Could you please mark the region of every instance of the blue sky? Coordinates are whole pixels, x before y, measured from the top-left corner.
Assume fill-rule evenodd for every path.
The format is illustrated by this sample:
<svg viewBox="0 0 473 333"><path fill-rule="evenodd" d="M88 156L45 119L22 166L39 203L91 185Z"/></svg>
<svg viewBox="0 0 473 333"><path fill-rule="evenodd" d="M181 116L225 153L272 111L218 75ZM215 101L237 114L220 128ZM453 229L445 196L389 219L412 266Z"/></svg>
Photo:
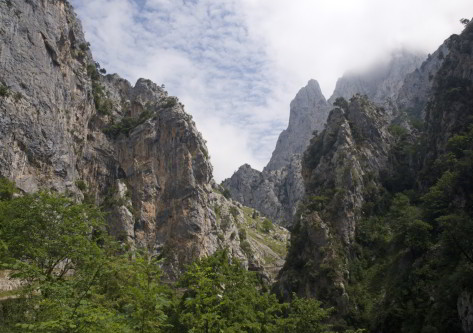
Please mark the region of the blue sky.
<svg viewBox="0 0 473 333"><path fill-rule="evenodd" d="M110 72L116 72L133 83L140 77L148 78L159 84L164 84L171 95L176 95L185 105L186 111L194 116L197 126L207 141L216 180L220 181L229 176L244 162L260 170L268 161L279 134L287 125L290 101L311 77L318 80L326 97L330 96L336 81L345 71L365 67L376 60L388 57L391 51L400 48L409 48L417 51L432 52L452 33L458 33L461 29L459 18L473 16L473 1L466 0L216 0L71 0L81 20L96 60Z"/></svg>

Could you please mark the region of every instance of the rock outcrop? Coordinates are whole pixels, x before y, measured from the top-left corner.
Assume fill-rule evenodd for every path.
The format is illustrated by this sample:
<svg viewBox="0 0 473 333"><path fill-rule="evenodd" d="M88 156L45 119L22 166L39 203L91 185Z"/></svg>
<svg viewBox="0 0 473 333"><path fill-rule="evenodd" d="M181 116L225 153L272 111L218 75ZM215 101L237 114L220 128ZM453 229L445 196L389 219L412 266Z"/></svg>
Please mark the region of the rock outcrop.
<svg viewBox="0 0 473 333"><path fill-rule="evenodd" d="M49 190L61 192L82 200L100 205L107 212L111 232L121 240L130 242L134 247L146 248L152 253L166 258L166 271L172 276L193 259L210 254L225 247L253 269L264 271L265 258L274 262L283 260L283 254L269 253L267 245L254 239L249 246L239 237L239 216L244 216L242 208L219 194L212 177L212 168L205 143L190 115L185 112L181 103L153 82L143 79L138 80L134 86L117 75L104 75L99 65L94 62L80 24L70 4L64 0L13 0L0 2L0 176L10 178L24 192ZM216 206L222 207L217 215ZM288 239L281 236L281 243Z"/></svg>
<svg viewBox="0 0 473 333"><path fill-rule="evenodd" d="M91 56L79 23L66 1L2 1L0 15L1 28L0 51L0 80L3 91L0 104L0 174L14 180L20 189L29 192L44 188L63 192L67 190L77 192L75 181L80 178L77 162L82 158L79 153L83 150L86 143L88 131L87 123L94 112L91 83L87 73L87 64L92 63Z"/></svg>
<svg viewBox="0 0 473 333"><path fill-rule="evenodd" d="M303 196L304 190L301 172L300 155L294 155L290 163L286 166L278 170L265 170L262 172L253 169L248 164L242 165L236 173L230 178L222 182L223 186L228 189L233 199L249 207L253 207L272 219L272 220L280 225L286 226L290 226L298 203Z"/></svg>

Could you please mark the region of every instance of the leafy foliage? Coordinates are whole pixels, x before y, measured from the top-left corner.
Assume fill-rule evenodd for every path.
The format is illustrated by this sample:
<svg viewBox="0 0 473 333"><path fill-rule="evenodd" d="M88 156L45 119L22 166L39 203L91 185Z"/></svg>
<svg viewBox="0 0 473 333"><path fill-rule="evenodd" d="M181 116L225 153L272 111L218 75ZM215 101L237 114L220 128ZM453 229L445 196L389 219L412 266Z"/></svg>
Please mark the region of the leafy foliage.
<svg viewBox="0 0 473 333"><path fill-rule="evenodd" d="M154 114L151 110L144 110L137 118L133 117L125 117L121 119L118 123L110 125L102 131L107 135L113 138L117 138L122 133L128 136L131 131L139 125L143 123L147 120L151 118Z"/></svg>
<svg viewBox="0 0 473 333"><path fill-rule="evenodd" d="M8 97L10 94L10 88L8 86L1 84L0 85L0 97Z"/></svg>
<svg viewBox="0 0 473 333"><path fill-rule="evenodd" d="M87 75L91 78L92 82L92 93L94 100L95 107L98 113L102 115L110 115L113 108L113 104L112 100L106 97L105 89L100 82L100 74L98 68L101 65L95 64L88 64L86 70L87 68Z"/></svg>
<svg viewBox="0 0 473 333"><path fill-rule="evenodd" d="M348 110L349 103L348 102L345 98L341 97L337 97L334 102L333 105L340 108L340 109L344 110Z"/></svg>
<svg viewBox="0 0 473 333"><path fill-rule="evenodd" d="M282 332L328 332L329 326L325 323L330 311L321 308L321 304L317 301L300 299L295 296L291 303L280 303L257 274L246 271L238 261L229 257L227 251L221 251L210 257L199 260L190 266L172 290L162 279L160 262L145 252L128 252L127 247L112 240L107 235L103 215L95 206L75 203L62 195L43 192L14 197L15 189L14 184L0 177L0 268L9 270L11 277L23 281L22 287L11 294L12 298L0 300L0 330L7 333L26 332L53 333L88 332L100 333L111 332Z"/></svg>
<svg viewBox="0 0 473 333"><path fill-rule="evenodd" d="M222 191L223 196L227 199L231 199L231 195L230 191L226 188L223 188L223 193Z"/></svg>
<svg viewBox="0 0 473 333"><path fill-rule="evenodd" d="M451 137L446 145L445 153L439 156L435 162L438 167L436 180L426 191L422 191L414 187L403 193L394 193L390 202L388 212L381 211L366 217L357 230L357 256L352 262L351 290L354 311L350 318L357 326L372 327L372 331L395 332L461 332L456 306L457 297L464 290L472 290L473 286L471 279L473 271L473 215L471 197L473 186L473 126L466 132L461 132ZM402 178L402 168L397 170Z"/></svg>
<svg viewBox="0 0 473 333"><path fill-rule="evenodd" d="M265 286L256 275L243 269L238 261L229 258L227 251L221 251L208 258L195 262L182 277L178 285L186 290L174 308L172 332L328 332L329 326L325 323L330 311L322 309L320 303L315 300L298 299L295 294L292 303L279 303L275 296L267 292Z"/></svg>
<svg viewBox="0 0 473 333"><path fill-rule="evenodd" d="M265 218L262 224L262 228L263 232L268 233L274 228L273 224L269 219Z"/></svg>
<svg viewBox="0 0 473 333"><path fill-rule="evenodd" d="M176 97L166 97L163 102L162 107L167 108L171 108L178 104L176 103L178 102Z"/></svg>
<svg viewBox="0 0 473 333"><path fill-rule="evenodd" d="M0 200L9 200L13 198L13 194L17 191L16 190L14 183L9 181L7 178L0 177Z"/></svg>
<svg viewBox="0 0 473 333"><path fill-rule="evenodd" d="M4 332L157 332L165 325L166 317L162 309L167 304L166 289L160 282L159 266L151 258L137 254L135 259L119 254L124 251L106 236L103 214L93 206L77 204L59 195L46 193L39 193L15 198L6 195L0 203L0 233L3 240L0 262L3 269L10 269L12 278L24 280L24 287L18 291L15 298L2 301L2 311L0 315L0 326Z"/></svg>

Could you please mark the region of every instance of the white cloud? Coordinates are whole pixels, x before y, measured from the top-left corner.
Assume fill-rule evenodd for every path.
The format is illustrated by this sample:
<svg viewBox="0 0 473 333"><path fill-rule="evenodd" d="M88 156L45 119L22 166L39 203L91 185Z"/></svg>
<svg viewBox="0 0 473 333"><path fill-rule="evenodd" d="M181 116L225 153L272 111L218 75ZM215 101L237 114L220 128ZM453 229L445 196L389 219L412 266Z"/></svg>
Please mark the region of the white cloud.
<svg viewBox="0 0 473 333"><path fill-rule="evenodd" d="M197 126L207 140L217 182L229 176L243 163L250 163L253 167L262 168L268 161L280 131L287 126L289 103L299 89L311 78L317 79L327 97L331 94L337 78L347 70L366 66L376 59L386 57L392 49L403 47L432 52L452 33L460 31L459 19L473 13L473 3L469 0L308 0L128 0L72 0L82 21L96 60L111 72L116 72L133 82L140 77L149 78L159 84L164 83L171 94L178 96L186 106L186 111L194 116Z"/></svg>

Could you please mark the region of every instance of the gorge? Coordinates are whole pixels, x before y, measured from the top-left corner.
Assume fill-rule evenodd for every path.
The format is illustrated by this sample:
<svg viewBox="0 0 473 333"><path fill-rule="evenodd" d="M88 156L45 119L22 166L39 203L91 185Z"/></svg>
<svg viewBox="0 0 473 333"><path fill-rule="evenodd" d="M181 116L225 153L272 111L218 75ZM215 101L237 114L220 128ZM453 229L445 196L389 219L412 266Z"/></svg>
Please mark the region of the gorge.
<svg viewBox="0 0 473 333"><path fill-rule="evenodd" d="M173 295L159 307L150 301L153 317L161 323L140 326L145 332L308 332L308 326L315 332L473 332L473 204L473 24L467 22L461 34L449 37L435 52L428 56L403 50L392 53L390 59L364 73L349 73L338 80L332 96L326 100L316 80L310 79L291 102L288 127L280 135L270 161L261 172L245 164L219 185L214 180L207 145L194 121L177 97L169 96L164 87L142 78L133 85L116 74L108 74L95 62L75 12L67 0L14 0L0 2L0 242L1 263L0 290L9 292L8 297L0 295L0 325L7 332L35 331L42 332L89 332L108 320L114 324L139 312L118 295L134 298L145 285L133 286L135 294L113 293L117 303L109 304L107 283L98 284L99 269L76 285L90 281L66 319L35 317L36 310L49 306L48 289L41 282L66 284L81 276L82 258L66 270L70 257L60 257L45 276L37 279L13 275L35 259L22 257L24 238L16 243L14 223L45 194L67 201L57 207L72 207L76 204L97 208L106 223L104 228L120 250L107 250L143 262L148 278L162 274L162 280L169 284L179 281ZM245 299L249 295L258 302L252 310L224 310L217 315L211 311ZM202 316L201 304L186 308L199 295L199 288L211 296L212 310ZM24 311L24 323L12 315L18 304L43 297L47 298ZM101 276L104 280L139 269L123 263ZM106 241L95 237L90 226L83 241L105 249ZM101 314L98 319L87 313L111 308L118 309L116 317ZM32 197L29 208L19 209L14 204ZM236 288L230 299L219 300L241 283L247 293ZM113 324L105 325L90 332L114 331ZM155 301L167 293L155 282L160 292L149 297ZM239 326L237 314L254 320ZM23 299L14 291L32 288ZM308 302L310 309L299 317L303 306L300 302ZM318 319L308 324L307 313L313 313ZM57 201L49 201L44 210L55 206ZM47 215L64 218L64 211ZM250 278L239 267L256 274ZM189 318L204 318L198 324ZM24 218L34 227L34 219ZM283 321L296 316L298 321ZM123 332L139 331L128 327Z"/></svg>

